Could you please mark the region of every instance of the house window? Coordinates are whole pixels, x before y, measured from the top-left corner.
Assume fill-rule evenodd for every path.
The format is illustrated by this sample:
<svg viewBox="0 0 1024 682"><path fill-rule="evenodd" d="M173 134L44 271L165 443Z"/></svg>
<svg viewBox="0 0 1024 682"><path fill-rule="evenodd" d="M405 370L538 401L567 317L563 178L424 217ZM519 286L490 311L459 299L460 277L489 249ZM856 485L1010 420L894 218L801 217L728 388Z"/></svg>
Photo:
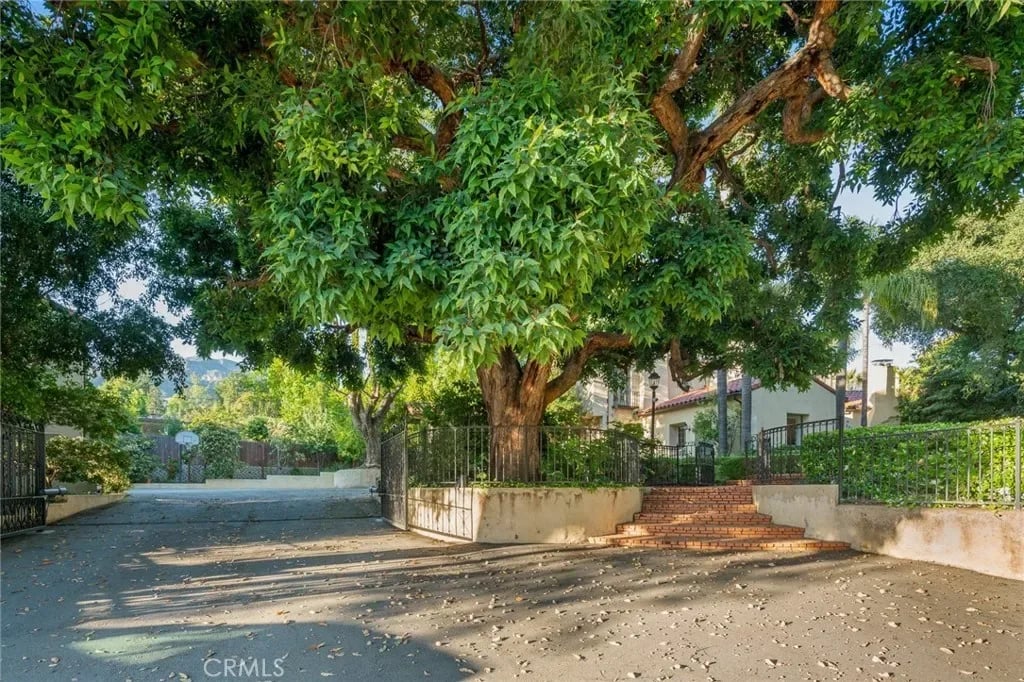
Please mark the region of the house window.
<svg viewBox="0 0 1024 682"><path fill-rule="evenodd" d="M787 413L786 424L787 428L786 433L786 445L799 445L802 439L802 430L801 425L806 421L809 415L801 414Z"/></svg>
<svg viewBox="0 0 1024 682"><path fill-rule="evenodd" d="M686 423L671 424L669 433L670 441L670 445L682 446L686 444L688 427Z"/></svg>
<svg viewBox="0 0 1024 682"><path fill-rule="evenodd" d="M612 400L613 404L613 407L631 407L634 405L631 401L631 392L628 387L623 387L614 391Z"/></svg>

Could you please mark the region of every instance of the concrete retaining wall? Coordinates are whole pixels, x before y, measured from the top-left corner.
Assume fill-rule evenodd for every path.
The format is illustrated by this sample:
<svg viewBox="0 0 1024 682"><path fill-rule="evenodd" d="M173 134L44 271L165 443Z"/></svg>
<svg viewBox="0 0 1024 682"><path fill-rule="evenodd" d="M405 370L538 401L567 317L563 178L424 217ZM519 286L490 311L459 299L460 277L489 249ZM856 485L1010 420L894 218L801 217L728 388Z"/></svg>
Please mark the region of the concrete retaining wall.
<svg viewBox="0 0 1024 682"><path fill-rule="evenodd" d="M124 499L125 493L112 494L68 495L61 502L51 502L47 504L47 524L55 523L82 512L111 505Z"/></svg>
<svg viewBox="0 0 1024 682"><path fill-rule="evenodd" d="M361 468L344 469L333 472L333 486L336 488L367 488L376 486L377 482L380 477L380 467L359 467Z"/></svg>
<svg viewBox="0 0 1024 682"><path fill-rule="evenodd" d="M591 536L614 533L616 524L628 521L641 509L643 488L539 488L412 488L409 492L408 518L411 530L448 535L461 535L470 540L483 543L583 543Z"/></svg>
<svg viewBox="0 0 1024 682"><path fill-rule="evenodd" d="M267 475L265 479L207 479L205 483L195 484L173 483L149 484L136 484L132 487L140 489L166 489L233 490L296 489L369 488L375 485L379 477L380 467L361 467L330 472L323 472L316 476L300 475Z"/></svg>
<svg viewBox="0 0 1024 682"><path fill-rule="evenodd" d="M754 500L760 513L770 514L776 523L805 527L807 537L848 542L856 550L953 566L1000 577L1024 580L1024 513L1011 510L992 511L980 509L946 508L907 508L878 505L839 505L837 485L771 485L753 487Z"/></svg>

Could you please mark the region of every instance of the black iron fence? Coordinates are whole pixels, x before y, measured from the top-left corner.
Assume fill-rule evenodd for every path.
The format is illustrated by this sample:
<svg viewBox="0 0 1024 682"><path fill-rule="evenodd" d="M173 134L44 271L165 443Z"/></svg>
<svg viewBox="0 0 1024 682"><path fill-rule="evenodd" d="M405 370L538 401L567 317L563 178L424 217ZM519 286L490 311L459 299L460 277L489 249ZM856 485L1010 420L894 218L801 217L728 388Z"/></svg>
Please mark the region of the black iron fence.
<svg viewBox="0 0 1024 682"><path fill-rule="evenodd" d="M1021 507L1021 419L1011 421L941 428L916 427L849 429L840 434L826 434L807 439L803 446L804 475L809 482L839 483L840 501L844 503L875 502L908 505Z"/></svg>
<svg viewBox="0 0 1024 682"><path fill-rule="evenodd" d="M715 484L715 446L707 441L674 446L666 445L655 445L645 448L643 462L643 480L646 485L654 486L661 485L695 485L702 486Z"/></svg>
<svg viewBox="0 0 1024 682"><path fill-rule="evenodd" d="M38 425L26 422L4 413L0 422L0 515L2 519L0 526L0 535L5 535L46 525L46 496L44 490L46 486L45 440L42 428Z"/></svg>
<svg viewBox="0 0 1024 682"><path fill-rule="evenodd" d="M498 482L579 484L641 484L641 463L644 447L641 441L623 431L573 427L506 427L465 426L455 427L411 428L406 435L409 486L441 487Z"/></svg>
<svg viewBox="0 0 1024 682"><path fill-rule="evenodd" d="M804 439L809 436L826 433L834 433L838 431L839 422L836 418L784 425L769 429L762 429L747 443L744 452L746 474L762 483L781 478L792 478L802 473L801 462L801 452Z"/></svg>

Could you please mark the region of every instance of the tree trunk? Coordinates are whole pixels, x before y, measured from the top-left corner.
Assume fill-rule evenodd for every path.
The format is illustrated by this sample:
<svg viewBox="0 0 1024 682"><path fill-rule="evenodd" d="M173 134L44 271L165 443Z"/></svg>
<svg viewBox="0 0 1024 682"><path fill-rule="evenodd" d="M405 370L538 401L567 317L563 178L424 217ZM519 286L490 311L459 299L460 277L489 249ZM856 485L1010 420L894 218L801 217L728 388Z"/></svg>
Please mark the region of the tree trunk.
<svg viewBox="0 0 1024 682"><path fill-rule="evenodd" d="M727 398L728 388L727 373L725 369L721 369L716 372L717 378L717 399L718 421L718 455L723 456L728 454L729 450L728 427L728 411Z"/></svg>
<svg viewBox="0 0 1024 682"><path fill-rule="evenodd" d="M382 438L382 428L392 404L400 389L396 388L381 394L381 387L374 385L369 400L365 400L362 391L353 391L349 396L349 407L356 427L364 441L365 449L364 467L380 466Z"/></svg>
<svg viewBox="0 0 1024 682"><path fill-rule="evenodd" d="M743 373L741 381L741 399L742 403L741 422L741 451L746 452L750 445L752 434L752 379L749 374Z"/></svg>
<svg viewBox="0 0 1024 682"><path fill-rule="evenodd" d="M492 365L478 368L477 373L488 417L489 429L489 467L488 476L491 480L532 482L540 480L541 427L547 400L547 383L551 365L529 360L522 366L513 351L505 347L500 354L499 361Z"/></svg>

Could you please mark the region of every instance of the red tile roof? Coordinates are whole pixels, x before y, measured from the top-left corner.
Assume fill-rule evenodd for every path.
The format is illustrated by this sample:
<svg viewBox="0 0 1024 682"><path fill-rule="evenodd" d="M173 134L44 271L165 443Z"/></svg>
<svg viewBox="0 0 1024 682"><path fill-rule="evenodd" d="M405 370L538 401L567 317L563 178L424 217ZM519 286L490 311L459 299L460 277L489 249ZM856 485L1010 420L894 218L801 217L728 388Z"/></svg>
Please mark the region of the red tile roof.
<svg viewBox="0 0 1024 682"><path fill-rule="evenodd" d="M689 391L666 401L658 402L655 407L655 414L681 407L700 403L711 399L717 394L717 389L712 387ZM740 395L742 379L737 379L728 382L726 395L730 397ZM813 381L830 392L834 393L834 389L826 383L815 377ZM761 388L761 381L753 378L751 390L755 390ZM650 408L637 412L638 416L651 414ZM848 402L850 400L848 391Z"/></svg>
<svg viewBox="0 0 1024 682"><path fill-rule="evenodd" d="M699 403L714 397L717 392L717 388L704 388L687 392L668 400L658 402L655 407L655 412L659 413L680 407ZM737 379L727 382L727 396L739 395L741 391L741 380ZM761 384L759 380L752 379L752 390L760 388ZM639 415L650 415L650 408L638 412Z"/></svg>

